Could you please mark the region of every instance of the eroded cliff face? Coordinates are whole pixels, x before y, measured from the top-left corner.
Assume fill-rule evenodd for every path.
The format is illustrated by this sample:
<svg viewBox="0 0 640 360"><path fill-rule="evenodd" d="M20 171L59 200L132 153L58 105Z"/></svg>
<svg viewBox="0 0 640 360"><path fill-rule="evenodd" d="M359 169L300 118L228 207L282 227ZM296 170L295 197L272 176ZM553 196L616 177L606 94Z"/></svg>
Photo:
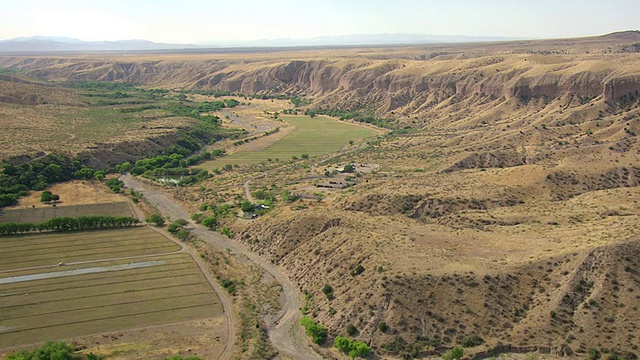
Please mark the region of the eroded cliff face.
<svg viewBox="0 0 640 360"><path fill-rule="evenodd" d="M8 57L0 58L0 67L8 67L22 70L31 76L61 81L121 81L152 87L223 90L248 94L263 93L286 93L312 97L322 106L349 107L366 105L374 108L381 114L387 114L413 102L412 111L419 114L424 104L437 104L453 97L460 99L475 97L531 100L537 98L550 100L571 94L586 99L601 97L606 101L628 101L640 96L640 54L610 55L550 56L523 54L493 55L447 58L436 57L430 60L382 59L361 57L347 58L326 58L273 60L269 59L212 59L190 58L149 61L123 61L117 58L98 59L86 58L40 58ZM357 103L344 104L357 98Z"/></svg>

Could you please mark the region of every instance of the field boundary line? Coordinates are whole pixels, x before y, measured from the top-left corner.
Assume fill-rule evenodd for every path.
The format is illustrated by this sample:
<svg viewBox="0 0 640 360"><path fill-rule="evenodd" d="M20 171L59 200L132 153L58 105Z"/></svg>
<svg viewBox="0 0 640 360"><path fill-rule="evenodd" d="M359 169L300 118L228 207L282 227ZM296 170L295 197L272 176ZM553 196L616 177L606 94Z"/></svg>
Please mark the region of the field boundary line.
<svg viewBox="0 0 640 360"><path fill-rule="evenodd" d="M131 256L127 257L90 260L73 262L65 263L65 266L71 266L89 264L94 263L115 261L139 259L160 256L177 254L184 253L184 249L180 249L172 252L164 253ZM58 268L58 264L54 265L47 265L31 267L17 269L5 270L1 270L0 273L8 273L20 271L26 271L43 269L50 268Z"/></svg>

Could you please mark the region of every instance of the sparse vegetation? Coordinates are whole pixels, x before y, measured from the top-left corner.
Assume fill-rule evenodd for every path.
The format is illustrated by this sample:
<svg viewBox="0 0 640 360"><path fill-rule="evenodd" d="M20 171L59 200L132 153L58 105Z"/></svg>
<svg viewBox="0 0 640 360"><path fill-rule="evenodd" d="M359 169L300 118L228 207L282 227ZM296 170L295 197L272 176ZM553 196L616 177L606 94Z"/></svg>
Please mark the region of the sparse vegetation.
<svg viewBox="0 0 640 360"><path fill-rule="evenodd" d="M64 342L59 342L47 341L46 343L32 352L23 350L8 354L6 360L71 360L74 358L73 354L74 348Z"/></svg>

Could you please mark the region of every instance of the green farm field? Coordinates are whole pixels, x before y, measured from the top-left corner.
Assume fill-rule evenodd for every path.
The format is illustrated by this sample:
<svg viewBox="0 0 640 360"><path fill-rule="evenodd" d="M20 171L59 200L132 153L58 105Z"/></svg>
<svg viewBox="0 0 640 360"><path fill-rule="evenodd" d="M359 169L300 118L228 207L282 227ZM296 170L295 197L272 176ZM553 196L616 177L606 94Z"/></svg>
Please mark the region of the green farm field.
<svg viewBox="0 0 640 360"><path fill-rule="evenodd" d="M123 202L115 203L93 204L84 205L45 207L2 210L0 213L0 223L5 222L37 223L44 222L55 217L73 217L93 215L114 216L133 216L129 203Z"/></svg>
<svg viewBox="0 0 640 360"><path fill-rule="evenodd" d="M306 116L283 116L282 119L295 127L294 131L262 150L258 151L242 151L207 162L197 166L209 170L229 164L236 164L240 165L257 163L271 159L287 160L295 156L299 157L303 154L314 156L336 152L348 144L350 140L357 140L376 135L376 131L363 126L347 123L331 118L320 116L313 118Z"/></svg>
<svg viewBox="0 0 640 360"><path fill-rule="evenodd" d="M52 339L64 339L91 334L157 325L196 319L223 316L220 302L208 281L188 254L179 252L178 246L149 228L6 237L0 238L0 250L4 256L0 268L0 349ZM64 260L66 266L55 266Z"/></svg>

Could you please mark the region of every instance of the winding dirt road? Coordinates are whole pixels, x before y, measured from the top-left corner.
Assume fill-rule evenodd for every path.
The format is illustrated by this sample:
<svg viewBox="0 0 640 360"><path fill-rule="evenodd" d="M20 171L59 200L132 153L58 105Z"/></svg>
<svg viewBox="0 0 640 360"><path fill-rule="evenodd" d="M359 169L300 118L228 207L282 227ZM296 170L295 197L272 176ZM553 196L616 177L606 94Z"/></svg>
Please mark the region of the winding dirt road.
<svg viewBox="0 0 640 360"><path fill-rule="evenodd" d="M194 235L203 241L217 248L222 251L228 248L234 253L243 255L276 279L282 285L282 293L280 299L281 311L275 315L267 315L264 319L267 325L269 337L272 344L282 354L294 359L323 359L310 347L299 323L301 316L299 309L301 305L301 299L296 286L273 265L252 252L243 245L215 232L207 230L189 220L189 214L182 206L170 198L168 194L160 190L148 188L141 182L127 174L120 177L126 187L141 192L147 200L164 215L174 219L184 218L190 221L189 227ZM222 297L228 298L223 290L221 300L225 309L229 331L229 343L223 354L227 359L231 354L231 350L235 336L235 320L232 312L228 311Z"/></svg>

